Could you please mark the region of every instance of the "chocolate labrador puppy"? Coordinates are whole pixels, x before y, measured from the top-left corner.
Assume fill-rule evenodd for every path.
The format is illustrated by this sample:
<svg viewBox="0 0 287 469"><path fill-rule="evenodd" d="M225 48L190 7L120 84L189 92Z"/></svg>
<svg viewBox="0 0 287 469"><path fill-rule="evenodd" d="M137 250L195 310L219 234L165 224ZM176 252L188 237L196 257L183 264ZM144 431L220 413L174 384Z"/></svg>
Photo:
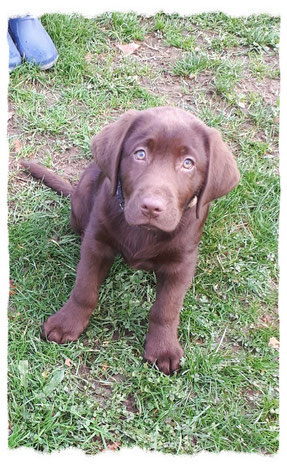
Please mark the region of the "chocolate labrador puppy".
<svg viewBox="0 0 287 469"><path fill-rule="evenodd" d="M120 252L131 268L155 271L157 279L156 301L151 308L148 331L145 344L144 359L155 364L166 375L178 370L183 352L177 337L180 311L185 294L191 283L196 265L198 246L211 201L226 194L238 183L240 176L233 156L217 131L207 126L191 114L181 109L170 107L159 107L141 111L129 110L117 121L108 125L92 139L91 148L95 160L84 172L75 188L58 176L36 163L22 161L22 165L30 170L34 177L43 179L44 183L64 196L71 195L71 225L82 237L81 253L75 285L67 302L58 312L49 317L43 326L42 337L58 343L76 340L88 325L89 319L97 304L99 287L107 275L116 255Z"/></svg>

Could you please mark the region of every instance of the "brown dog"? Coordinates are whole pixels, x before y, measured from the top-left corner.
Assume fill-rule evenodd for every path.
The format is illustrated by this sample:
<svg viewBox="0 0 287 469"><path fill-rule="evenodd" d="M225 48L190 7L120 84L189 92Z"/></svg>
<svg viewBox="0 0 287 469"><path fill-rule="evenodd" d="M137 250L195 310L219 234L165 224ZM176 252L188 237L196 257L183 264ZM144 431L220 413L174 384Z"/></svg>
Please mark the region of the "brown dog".
<svg viewBox="0 0 287 469"><path fill-rule="evenodd" d="M97 304L99 287L107 275L116 254L120 253L132 268L156 271L157 289L156 300L151 309L145 346L144 357L149 363L155 363L162 372L169 374L178 369L183 352L177 337L180 311L186 291L190 285L195 271L198 246L211 201L228 193L238 182L240 177L234 157L222 140L218 131L210 128L191 114L180 109L169 107L161 107L140 111L128 111L117 121L107 126L93 138L91 146L95 161L85 170L75 189L67 182L36 163L22 161L22 165L29 169L34 177L43 179L44 183L64 195L71 195L71 226L82 235L81 255L75 284L68 302L43 324L42 337L58 343L76 340L88 325L90 316Z"/></svg>

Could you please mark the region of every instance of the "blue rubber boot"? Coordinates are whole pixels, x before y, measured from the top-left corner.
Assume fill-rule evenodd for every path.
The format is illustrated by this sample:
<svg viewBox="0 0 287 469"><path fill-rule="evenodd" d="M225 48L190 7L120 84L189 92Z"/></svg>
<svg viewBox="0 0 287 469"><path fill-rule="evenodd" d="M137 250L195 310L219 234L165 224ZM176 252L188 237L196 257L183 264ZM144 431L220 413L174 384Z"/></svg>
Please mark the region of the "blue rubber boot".
<svg viewBox="0 0 287 469"><path fill-rule="evenodd" d="M7 33L7 37L9 48L9 72L10 72L16 68L17 66L21 65L22 61L21 56L14 43L8 31Z"/></svg>
<svg viewBox="0 0 287 469"><path fill-rule="evenodd" d="M50 37L38 19L31 16L26 16L10 19L9 22L9 32L21 55L24 58L29 62L39 65L42 70L51 68L55 63L58 57L57 51Z"/></svg>

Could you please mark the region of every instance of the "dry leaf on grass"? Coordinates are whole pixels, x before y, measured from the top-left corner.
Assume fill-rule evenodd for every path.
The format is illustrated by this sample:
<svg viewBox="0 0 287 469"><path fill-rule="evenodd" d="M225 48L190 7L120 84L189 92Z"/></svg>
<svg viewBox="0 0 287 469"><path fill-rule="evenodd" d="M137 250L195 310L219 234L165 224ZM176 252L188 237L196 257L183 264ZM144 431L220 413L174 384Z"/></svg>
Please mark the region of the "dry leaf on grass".
<svg viewBox="0 0 287 469"><path fill-rule="evenodd" d="M114 442L110 444L107 445L107 447L108 449L113 451L117 450L120 446L120 442L116 441L117 442Z"/></svg>
<svg viewBox="0 0 287 469"><path fill-rule="evenodd" d="M104 363L102 367L102 370L105 371L109 368L109 367L108 363Z"/></svg>
<svg viewBox="0 0 287 469"><path fill-rule="evenodd" d="M117 44L117 46L123 53L123 54L127 56L130 55L136 51L139 47L139 45L135 43L130 43L128 44Z"/></svg>
<svg viewBox="0 0 287 469"><path fill-rule="evenodd" d="M259 326L265 328L263 327L267 327L273 324L273 319L271 315L269 314L263 314L259 319L259 323L258 328Z"/></svg>
<svg viewBox="0 0 287 469"><path fill-rule="evenodd" d="M67 357L65 360L65 365L69 367L71 366L71 362L70 358Z"/></svg>
<svg viewBox="0 0 287 469"><path fill-rule="evenodd" d="M15 288L16 288L12 280L10 278L9 285L9 295L14 295L15 293Z"/></svg>
<svg viewBox="0 0 287 469"><path fill-rule="evenodd" d="M279 349L280 343L275 337L271 337L268 344L269 347L272 347L276 349Z"/></svg>
<svg viewBox="0 0 287 469"><path fill-rule="evenodd" d="M87 63L90 63L92 58L92 54L90 52L86 54L85 59Z"/></svg>
<svg viewBox="0 0 287 469"><path fill-rule="evenodd" d="M16 153L19 153L21 151L22 147L22 143L19 141L21 140L15 139L14 144L14 149Z"/></svg>

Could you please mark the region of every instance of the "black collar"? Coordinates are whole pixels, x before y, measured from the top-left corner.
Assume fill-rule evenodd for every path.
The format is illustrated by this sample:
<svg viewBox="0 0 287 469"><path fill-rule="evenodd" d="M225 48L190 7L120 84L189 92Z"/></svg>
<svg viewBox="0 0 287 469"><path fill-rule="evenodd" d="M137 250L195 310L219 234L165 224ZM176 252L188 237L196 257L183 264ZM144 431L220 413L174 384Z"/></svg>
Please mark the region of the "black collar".
<svg viewBox="0 0 287 469"><path fill-rule="evenodd" d="M120 180L118 182L116 193L119 204L120 207L123 212L124 209L124 199L122 191L122 188Z"/></svg>

